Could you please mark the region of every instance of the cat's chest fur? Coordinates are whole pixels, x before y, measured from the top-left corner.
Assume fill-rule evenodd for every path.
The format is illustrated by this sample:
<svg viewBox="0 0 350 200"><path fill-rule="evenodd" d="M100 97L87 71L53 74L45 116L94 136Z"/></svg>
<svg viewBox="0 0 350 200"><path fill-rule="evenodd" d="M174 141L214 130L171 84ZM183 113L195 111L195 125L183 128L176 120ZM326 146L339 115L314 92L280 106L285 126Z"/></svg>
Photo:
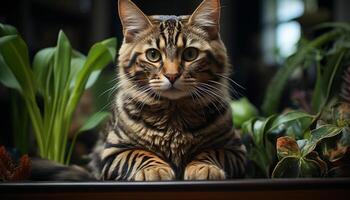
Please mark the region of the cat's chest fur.
<svg viewBox="0 0 350 200"><path fill-rule="evenodd" d="M193 153L199 147L202 140L202 135L196 135L194 128L202 126L207 120L204 113L189 102L185 103L163 102L162 104L150 105L143 105L142 109L138 108L138 104L132 102L126 103L124 100L124 104L118 108L119 119L119 123L125 124L124 128L127 129L127 134L139 147L144 148L162 156L165 159L177 166L181 165L188 160Z"/></svg>

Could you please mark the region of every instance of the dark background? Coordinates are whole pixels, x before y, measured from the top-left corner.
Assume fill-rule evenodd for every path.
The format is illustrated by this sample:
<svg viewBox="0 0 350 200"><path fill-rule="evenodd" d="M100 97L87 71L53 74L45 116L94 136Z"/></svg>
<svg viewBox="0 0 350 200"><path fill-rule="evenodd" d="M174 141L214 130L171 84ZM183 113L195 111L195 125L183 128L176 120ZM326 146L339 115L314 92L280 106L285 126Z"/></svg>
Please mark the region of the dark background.
<svg viewBox="0 0 350 200"><path fill-rule="evenodd" d="M0 7L0 22L15 26L19 31L28 45L31 57L40 49L55 45L59 29L64 30L71 42L73 47L86 54L91 46L96 42L109 37L117 36L119 46L122 39L120 22L117 15L117 0L2 0ZM241 89L236 86L232 86L239 92L233 97L247 96L258 108L261 104L267 84L280 65L283 58L274 55L274 49L266 50L266 46L274 44L274 31L279 22L276 17L278 3L285 0L222 0L221 35L227 47L231 62L234 67L233 79L246 89ZM294 19L300 25L302 33L307 34L310 28L319 23L333 21L350 21L350 0L304 0L305 7L304 14ZM157 14L180 15L190 14L200 4L201 0L132 0L148 15ZM81 112L86 114L95 110L108 109L111 98L103 94L105 90L111 86L110 76L115 70L115 66L111 65L104 73L97 85L82 98L88 98L86 105L82 106ZM11 144L11 127L9 90L0 85L0 107L2 112L1 119L2 127L0 139L0 144ZM318 7L309 11L306 5L311 2ZM270 34L273 43L264 40L264 34ZM272 59L265 58L272 55ZM82 153L86 150L82 147Z"/></svg>

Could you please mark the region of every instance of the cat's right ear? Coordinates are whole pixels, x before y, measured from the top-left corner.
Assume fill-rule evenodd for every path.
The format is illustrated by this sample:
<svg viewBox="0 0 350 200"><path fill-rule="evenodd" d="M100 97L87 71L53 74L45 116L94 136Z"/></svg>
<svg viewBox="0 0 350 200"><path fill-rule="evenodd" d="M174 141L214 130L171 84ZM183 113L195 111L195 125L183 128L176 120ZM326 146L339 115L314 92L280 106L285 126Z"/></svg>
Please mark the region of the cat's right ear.
<svg viewBox="0 0 350 200"><path fill-rule="evenodd" d="M135 36L142 31L152 26L151 22L148 18L134 3L129 0L119 0L118 3L118 11L119 15L123 28L123 32L124 38L127 43L132 41Z"/></svg>

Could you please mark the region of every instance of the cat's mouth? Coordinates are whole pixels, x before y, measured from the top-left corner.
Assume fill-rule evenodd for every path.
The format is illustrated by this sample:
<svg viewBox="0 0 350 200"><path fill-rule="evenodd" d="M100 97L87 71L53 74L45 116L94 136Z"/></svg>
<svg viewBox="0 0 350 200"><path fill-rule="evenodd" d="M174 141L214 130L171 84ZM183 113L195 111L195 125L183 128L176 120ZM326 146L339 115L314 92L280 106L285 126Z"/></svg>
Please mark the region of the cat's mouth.
<svg viewBox="0 0 350 200"><path fill-rule="evenodd" d="M165 90L162 90L160 93L161 96L169 99L174 100L182 98L188 95L185 91L175 87L172 84L172 86Z"/></svg>

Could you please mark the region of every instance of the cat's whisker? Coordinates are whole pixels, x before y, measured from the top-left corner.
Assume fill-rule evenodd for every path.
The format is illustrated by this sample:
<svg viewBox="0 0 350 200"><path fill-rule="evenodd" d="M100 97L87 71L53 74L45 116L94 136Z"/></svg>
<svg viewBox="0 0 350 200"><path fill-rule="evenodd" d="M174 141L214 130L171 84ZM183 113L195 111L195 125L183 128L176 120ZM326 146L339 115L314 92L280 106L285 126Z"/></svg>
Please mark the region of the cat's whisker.
<svg viewBox="0 0 350 200"><path fill-rule="evenodd" d="M203 95L201 95L198 91L198 87L195 87L194 93L197 98L198 102L201 107L206 107L205 103L203 99ZM205 114L203 109L200 109L203 117L204 115L205 117Z"/></svg>
<svg viewBox="0 0 350 200"><path fill-rule="evenodd" d="M201 86L203 86L198 88L205 89L206 91L206 92L211 94L211 96L214 96L216 100L217 100L221 107L225 107L227 103L222 97L221 91L217 88L208 84L204 83L200 83Z"/></svg>
<svg viewBox="0 0 350 200"><path fill-rule="evenodd" d="M208 90L201 87L198 88L198 89L203 92L207 94L208 95L210 96L208 98L214 99L213 100L218 102L219 104L220 102L220 106L222 106L221 99L220 99L215 96ZM217 106L215 102L211 101L210 104L212 104L215 108L217 111L221 113L221 111Z"/></svg>
<svg viewBox="0 0 350 200"><path fill-rule="evenodd" d="M210 80L208 81L214 84L220 85L221 86L233 93L234 97L235 99L235 97L239 97L239 95L241 95L238 91L234 89L235 88L230 85L229 86L225 84L221 83L217 81Z"/></svg>
<svg viewBox="0 0 350 200"><path fill-rule="evenodd" d="M216 75L221 77L227 80L237 86L244 90L246 90L246 89L235 81L229 77L221 74L216 74Z"/></svg>

